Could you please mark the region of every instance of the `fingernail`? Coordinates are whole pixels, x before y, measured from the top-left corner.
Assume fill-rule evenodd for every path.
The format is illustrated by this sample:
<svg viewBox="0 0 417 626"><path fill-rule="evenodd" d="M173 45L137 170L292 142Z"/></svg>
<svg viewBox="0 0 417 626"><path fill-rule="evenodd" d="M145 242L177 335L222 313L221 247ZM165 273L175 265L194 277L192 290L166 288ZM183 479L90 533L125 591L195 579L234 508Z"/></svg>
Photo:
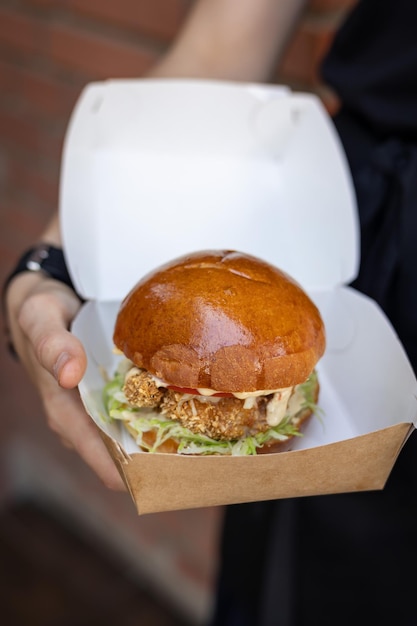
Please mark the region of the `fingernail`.
<svg viewBox="0 0 417 626"><path fill-rule="evenodd" d="M65 352L64 352L59 355L59 356L56 362L53 367L53 374L55 378L58 382L59 383L60 381L62 370L65 365L70 359L71 357L69 353Z"/></svg>

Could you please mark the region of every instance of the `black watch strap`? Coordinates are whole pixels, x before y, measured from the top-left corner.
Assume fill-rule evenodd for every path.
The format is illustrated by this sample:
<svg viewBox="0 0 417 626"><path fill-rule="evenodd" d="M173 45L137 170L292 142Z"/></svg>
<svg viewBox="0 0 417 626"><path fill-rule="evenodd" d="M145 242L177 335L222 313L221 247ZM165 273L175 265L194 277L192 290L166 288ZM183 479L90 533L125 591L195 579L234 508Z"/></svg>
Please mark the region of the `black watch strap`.
<svg viewBox="0 0 417 626"><path fill-rule="evenodd" d="M75 291L73 283L69 274L62 249L49 244L40 244L31 248L23 254L12 271L7 278L4 287L4 293L12 280L19 274L23 272L42 272L51 277L67 285Z"/></svg>
<svg viewBox="0 0 417 626"><path fill-rule="evenodd" d="M24 272L41 272L48 276L65 284L76 292L67 267L62 249L49 244L40 244L31 248L22 255L14 268L8 276L5 281L2 292L2 301L4 318L6 325L5 329L8 347L11 354L16 357L16 353L12 343L9 330L7 326L7 317L5 307L5 297L7 289L12 280L18 275ZM77 294L81 301L84 300Z"/></svg>

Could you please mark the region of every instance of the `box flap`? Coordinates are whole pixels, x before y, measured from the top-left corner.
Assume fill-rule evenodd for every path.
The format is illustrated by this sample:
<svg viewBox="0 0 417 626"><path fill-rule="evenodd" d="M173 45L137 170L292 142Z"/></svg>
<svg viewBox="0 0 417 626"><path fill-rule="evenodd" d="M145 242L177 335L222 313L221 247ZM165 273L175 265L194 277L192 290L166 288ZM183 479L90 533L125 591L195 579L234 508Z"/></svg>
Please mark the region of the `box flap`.
<svg viewBox="0 0 417 626"><path fill-rule="evenodd" d="M63 152L60 193L60 208L64 247L69 267L77 288L85 298L105 301L120 300L142 276L159 265L187 252L204 249L234 249L257 255L286 270L306 288L320 290L347 283L356 275L359 255L358 229L354 193L344 154L330 119L318 98L309 94L291 93L286 87L193 80L140 80L95 82L85 88L76 106L69 125Z"/></svg>

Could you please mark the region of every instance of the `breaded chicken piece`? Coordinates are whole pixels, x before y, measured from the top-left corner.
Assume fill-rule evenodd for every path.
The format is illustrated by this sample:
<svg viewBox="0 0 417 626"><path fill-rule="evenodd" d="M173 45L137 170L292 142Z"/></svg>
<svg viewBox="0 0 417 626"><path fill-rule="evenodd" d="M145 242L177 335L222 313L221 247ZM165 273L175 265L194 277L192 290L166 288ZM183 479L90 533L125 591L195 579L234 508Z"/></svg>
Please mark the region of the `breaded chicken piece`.
<svg viewBox="0 0 417 626"><path fill-rule="evenodd" d="M266 406L268 401L267 397L257 398L250 408L244 408L244 401L236 398L215 398L211 399L203 396L192 396L172 391L168 391L162 400L160 407L162 413L171 419L175 419L195 434L202 434L217 440L235 440L268 430L269 426L266 420Z"/></svg>
<svg viewBox="0 0 417 626"><path fill-rule="evenodd" d="M169 419L177 420L185 427L196 434L203 434L217 440L232 440L266 431L269 427L266 417L266 406L271 396L257 398L250 404L250 408L244 408L246 401L235 398L212 398L203 396L184 394L162 387L158 388L152 376L144 370L133 368L127 374L123 390L128 401L132 406L157 408Z"/></svg>
<svg viewBox="0 0 417 626"><path fill-rule="evenodd" d="M128 401L132 406L139 407L152 407L157 408L161 401L165 391L165 388L158 388L153 378L144 370L134 367L126 375L123 391Z"/></svg>

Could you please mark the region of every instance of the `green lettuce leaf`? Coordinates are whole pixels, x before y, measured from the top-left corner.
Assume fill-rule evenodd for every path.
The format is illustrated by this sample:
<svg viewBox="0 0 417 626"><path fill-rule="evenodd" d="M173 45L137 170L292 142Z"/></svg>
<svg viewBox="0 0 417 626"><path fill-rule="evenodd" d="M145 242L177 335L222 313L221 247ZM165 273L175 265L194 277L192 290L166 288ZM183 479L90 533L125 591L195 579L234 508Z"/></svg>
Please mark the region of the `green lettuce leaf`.
<svg viewBox="0 0 417 626"><path fill-rule="evenodd" d="M165 441L171 438L179 441L178 453L185 455L210 455L214 454L239 455L256 455L259 447L272 440L284 441L293 436L302 436L293 420L294 416L286 415L277 426L272 427L264 432L235 441L219 441L204 435L194 433L181 425L178 421L169 419L152 409L131 407L128 403L123 391L124 374L116 372L115 376L103 387L103 400L110 420L118 420L129 423L129 428L136 433L136 443L144 449L152 453ZM317 382L317 375L314 370L307 381L298 386L305 398L298 414L308 407L316 414L320 411L314 400L314 393ZM156 441L151 447L144 442L143 434L152 430L156 433Z"/></svg>

